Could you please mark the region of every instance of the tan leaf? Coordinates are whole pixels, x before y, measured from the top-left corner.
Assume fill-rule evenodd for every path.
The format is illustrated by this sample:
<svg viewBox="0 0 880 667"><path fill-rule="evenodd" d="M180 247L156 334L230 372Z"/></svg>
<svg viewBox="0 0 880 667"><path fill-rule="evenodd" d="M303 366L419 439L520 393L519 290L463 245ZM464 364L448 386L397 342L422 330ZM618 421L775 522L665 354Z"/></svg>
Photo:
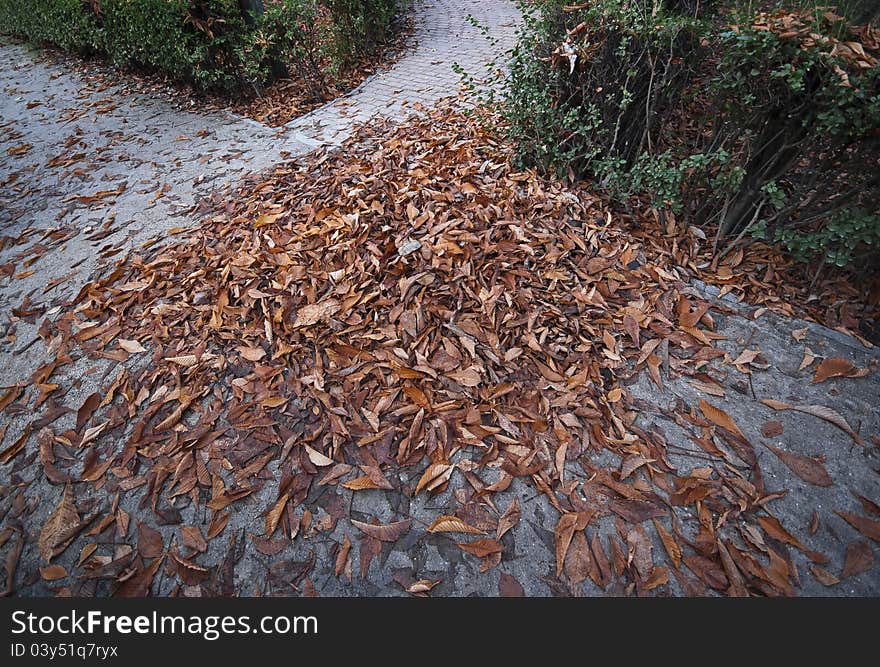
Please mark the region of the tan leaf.
<svg viewBox="0 0 880 667"><path fill-rule="evenodd" d="M248 361L257 362L264 358L267 352L261 347L251 347L239 346L237 349L240 355Z"/></svg>
<svg viewBox="0 0 880 667"><path fill-rule="evenodd" d="M277 396L273 397L267 397L261 401L261 406L272 409L279 407L287 403L289 398L284 397Z"/></svg>
<svg viewBox="0 0 880 667"><path fill-rule="evenodd" d="M428 528L428 532L434 533L443 532L457 532L475 534L485 534L484 532L468 524L457 517L444 515L437 518Z"/></svg>
<svg viewBox="0 0 880 667"><path fill-rule="evenodd" d="M800 363L798 370L799 371L803 370L809 366L815 361L816 357L815 355L809 347L806 347L804 353L802 360Z"/></svg>
<svg viewBox="0 0 880 667"><path fill-rule="evenodd" d="M745 349L732 363L735 365L745 365L749 364L754 361L761 354L760 350L753 350Z"/></svg>
<svg viewBox="0 0 880 667"><path fill-rule="evenodd" d="M333 460L308 445L304 445L306 451L309 459L312 463L314 465L318 467L326 467L334 464Z"/></svg>
<svg viewBox="0 0 880 667"><path fill-rule="evenodd" d="M326 321L340 310L341 306L340 302L335 299L330 298L314 304L304 306L298 310L292 326L295 328L310 326L322 321Z"/></svg>
<svg viewBox="0 0 880 667"><path fill-rule="evenodd" d="M148 351L136 340L129 340L120 338L118 341L120 347L130 354L142 353Z"/></svg>
<svg viewBox="0 0 880 667"><path fill-rule="evenodd" d="M415 582L406 588L407 592L414 595L423 595L440 583L440 580L434 581L426 579L422 579Z"/></svg>
<svg viewBox="0 0 880 667"><path fill-rule="evenodd" d="M518 500L515 496L498 521L496 532L496 539L500 540L504 534L514 527L519 521L521 516L521 512Z"/></svg>
<svg viewBox="0 0 880 667"><path fill-rule="evenodd" d="M99 435L111 424L107 421L85 430L79 447L85 447L98 438Z"/></svg>
<svg viewBox="0 0 880 667"><path fill-rule="evenodd" d="M289 494L285 494L277 501L271 510L267 513L265 521L265 537L272 537L282 517L287 505L289 498Z"/></svg>
<svg viewBox="0 0 880 667"><path fill-rule="evenodd" d="M448 374L449 377L459 384L466 387L475 387L479 385L481 381L481 376L479 370L473 366L469 367L469 368L453 373Z"/></svg>
<svg viewBox="0 0 880 667"><path fill-rule="evenodd" d="M64 489L59 504L43 525L38 540L40 556L47 562L62 552L70 544L80 523L80 518L75 505L72 485L67 484Z"/></svg>

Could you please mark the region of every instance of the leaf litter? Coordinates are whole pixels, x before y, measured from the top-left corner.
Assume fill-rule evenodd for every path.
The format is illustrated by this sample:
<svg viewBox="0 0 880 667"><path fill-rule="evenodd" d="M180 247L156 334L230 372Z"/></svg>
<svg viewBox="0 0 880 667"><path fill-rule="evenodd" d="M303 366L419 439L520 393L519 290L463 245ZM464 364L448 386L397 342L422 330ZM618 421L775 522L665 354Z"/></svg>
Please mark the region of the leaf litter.
<svg viewBox="0 0 880 667"><path fill-rule="evenodd" d="M644 370L661 387L670 365L711 396L725 395L704 364L719 355L711 305L685 286L691 275L680 253L658 252L653 237L618 226L601 198L510 168L504 149L479 123L442 107L386 134L360 135L336 153L319 153L259 175L197 207L202 219L186 236L121 260L110 274L86 285L68 310L39 330L57 357L39 377L42 387L72 355L102 356L124 364L111 383L76 407L76 428L58 434L43 426L39 459L51 481L65 484L60 504L40 534L40 550L46 563L67 548L95 517L81 521L72 488L83 481L116 498L88 537L114 532L115 553L100 556L94 542L82 548L80 578L111 578L118 595L147 595L159 570L178 577L182 591L232 591L227 568L244 546L244 537L229 536L229 552L218 566L197 561L223 533L238 504L269 485L273 493L249 539L264 554L278 554L291 540L333 530L340 520L352 528L332 556L332 573L352 579L352 540L358 540L361 577L385 544L411 539L414 519L403 514L383 523L346 516L344 493L439 494L461 477L470 485L423 530L448 539L489 571L511 556L506 537L523 513L516 498L496 508L491 496L523 483L546 497L559 514L554 533L556 578L644 594L668 587L671 573L686 594L791 595L798 576L785 545L801 549L817 564L828 559L809 550L767 511L776 495L765 490L756 450L726 411L702 399L678 420L695 428L707 459L705 467L679 471L661 434L639 428L626 384ZM179 541L138 520L134 546L119 494L138 493L158 526L182 524L178 498L204 510L203 524L180 526ZM269 581L313 591L308 575L317 557L282 562L270 566ZM771 449L806 482L833 484L819 461ZM833 410L766 401L771 408L808 411L859 437ZM874 565L861 542L851 548L844 577ZM833 359L818 370L816 382L862 372ZM757 351L747 350L731 362L742 372L765 367ZM876 521L841 512L861 533L876 541ZM425 595L442 582L424 578L403 585L412 595ZM326 485L334 499L320 508L308 502L312 489ZM687 508L699 519L695 532L678 525L676 511ZM502 573L501 594L521 595L522 586ZM47 565L42 575L53 582L68 577L67 569ZM836 575L816 566L810 572L825 585L837 583ZM613 453L623 464L606 469L592 462ZM599 518L613 519L616 535L598 532ZM26 436L2 454L7 462L21 453ZM643 524L649 519L664 550L658 552Z"/></svg>

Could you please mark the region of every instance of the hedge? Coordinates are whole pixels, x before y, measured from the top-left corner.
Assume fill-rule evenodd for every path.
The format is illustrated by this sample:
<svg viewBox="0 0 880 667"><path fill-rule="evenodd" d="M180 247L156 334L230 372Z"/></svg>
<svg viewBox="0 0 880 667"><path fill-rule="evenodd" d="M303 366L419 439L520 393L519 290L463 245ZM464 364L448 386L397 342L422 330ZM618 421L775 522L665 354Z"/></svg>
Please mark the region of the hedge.
<svg viewBox="0 0 880 667"><path fill-rule="evenodd" d="M739 11L722 0L701 4L717 10L701 16L687 0L599 0L575 5L557 0L534 0L526 8L527 20L514 56L506 106L510 130L521 164L538 166L574 178L591 178L625 201L632 195L648 196L661 213L674 216L682 224L713 228L721 252L746 237L757 236L783 243L798 259L823 264L877 264L880 230L880 72L877 27L852 25L828 10Z"/></svg>
<svg viewBox="0 0 880 667"><path fill-rule="evenodd" d="M238 0L27 0L0 0L0 33L15 35L39 43L51 43L67 51L104 56L119 67L135 67L159 72L207 91L226 92L260 87L285 68L302 75L316 85L349 62L375 49L385 38L397 9L397 0L266 0L266 13L246 20Z"/></svg>

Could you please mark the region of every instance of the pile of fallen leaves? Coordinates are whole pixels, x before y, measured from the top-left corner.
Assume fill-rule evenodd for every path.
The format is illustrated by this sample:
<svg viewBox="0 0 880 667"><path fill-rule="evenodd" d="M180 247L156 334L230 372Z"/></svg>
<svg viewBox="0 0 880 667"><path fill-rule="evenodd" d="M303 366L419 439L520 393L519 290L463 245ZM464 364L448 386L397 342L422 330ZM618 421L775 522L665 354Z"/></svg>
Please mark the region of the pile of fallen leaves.
<svg viewBox="0 0 880 667"><path fill-rule="evenodd" d="M63 410L54 404L0 458L22 467L37 455L46 478L65 487L61 503L41 532L39 550L47 564L85 531L91 536L78 561L85 578L111 579L114 594L145 595L162 563L183 585L231 594L229 568L199 561L209 542L219 537L241 501L268 485L274 490L251 539L263 553L274 553L306 531L330 531L346 517L342 495L380 491L411 496L443 493L457 477L452 510L439 514L427 530L449 534L488 571L506 557L504 536L520 519L520 505L496 506L492 497L513 485L529 485L556 509L556 575L575 583L589 578L604 588L614 580L641 594L664 588L674 576L686 594L793 594L797 575L787 548L804 550L824 578L827 557L807 548L772 515L772 501L782 493L766 491L755 450L731 418L707 400L669 415L693 434L703 466L681 470L668 461L675 447L640 427L625 383L644 369L659 387L670 370L712 390L705 364L720 357L711 306L685 288L697 261L673 235L664 247L655 227L625 224L596 197L509 167L505 149L475 120L442 107L395 130L364 132L337 152L282 166L202 206L209 214L182 239L120 262L111 274L82 288L74 307L40 329L55 358L35 374L36 410L58 387L52 376L79 353L122 362L103 389L77 406L76 427L56 433L51 424ZM147 523L139 523L137 551L127 544L130 518L118 501L135 493L161 524L181 524L181 503L203 509L205 522L181 526L181 542L169 546ZM389 523L350 521L360 534L361 577L384 543L399 541L413 526L404 514ZM81 517L73 491L84 482L113 503ZM723 281L748 283L741 257L715 271ZM822 482L820 462L791 454L791 467ZM319 520L309 501L319 486L337 494ZM336 553L335 574L352 573L348 537ZM602 517L613 517L615 532L604 539L593 528ZM655 530L667 552L654 558L648 530ZM0 410L17 400L24 388L14 388L0 400ZM48 564L43 578L63 579L64 568ZM114 552L98 552L98 535L109 535ZM24 454L29 434L37 437L39 453ZM425 594L436 582L420 581L407 589ZM695 519L686 525L675 517L684 509Z"/></svg>

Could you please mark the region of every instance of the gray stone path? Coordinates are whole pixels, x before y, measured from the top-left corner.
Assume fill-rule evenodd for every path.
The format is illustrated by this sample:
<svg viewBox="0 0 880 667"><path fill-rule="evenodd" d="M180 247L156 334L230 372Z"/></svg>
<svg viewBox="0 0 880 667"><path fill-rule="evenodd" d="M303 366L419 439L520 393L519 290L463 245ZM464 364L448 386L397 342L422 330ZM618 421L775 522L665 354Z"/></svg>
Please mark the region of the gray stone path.
<svg viewBox="0 0 880 667"><path fill-rule="evenodd" d="M330 144L339 143L347 137L355 123L361 123L374 116L399 117L407 115L417 105L428 105L456 90L461 78L452 68L455 63L472 76L483 77L499 56L515 46L516 26L520 16L512 1L425 0L422 10L415 13L418 48L400 59L392 69L378 74L365 82L341 101L331 103L291 122L287 127L298 135ZM484 38L469 17L478 25L488 28L490 39Z"/></svg>

